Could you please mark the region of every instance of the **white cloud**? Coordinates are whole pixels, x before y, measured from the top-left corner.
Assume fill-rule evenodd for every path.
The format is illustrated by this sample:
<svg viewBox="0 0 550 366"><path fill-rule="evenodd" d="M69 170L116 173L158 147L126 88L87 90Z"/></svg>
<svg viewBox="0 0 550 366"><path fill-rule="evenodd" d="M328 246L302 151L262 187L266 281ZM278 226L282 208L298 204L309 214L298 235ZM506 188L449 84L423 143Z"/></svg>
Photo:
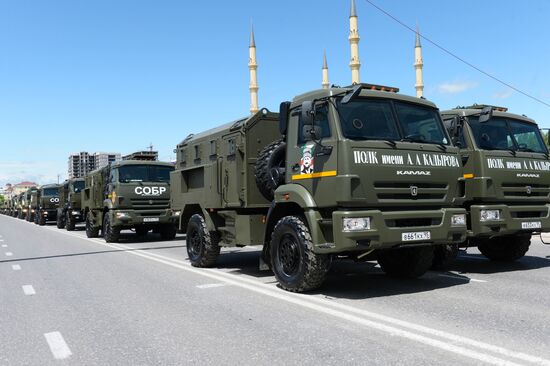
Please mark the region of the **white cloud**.
<svg viewBox="0 0 550 366"><path fill-rule="evenodd" d="M61 174L61 179L65 178L66 171L63 162L45 161L0 161L0 187L3 187L7 183L15 184L24 181L31 181L39 184L43 184L57 182L57 174Z"/></svg>
<svg viewBox="0 0 550 366"><path fill-rule="evenodd" d="M503 89L505 90L501 90L493 94L493 98L500 99L506 99L510 97L513 93L514 91L511 89Z"/></svg>
<svg viewBox="0 0 550 366"><path fill-rule="evenodd" d="M438 85L437 88L438 92L442 94L455 94L460 93L473 88L477 87L478 84L474 82L468 81L459 81L457 82L448 82Z"/></svg>

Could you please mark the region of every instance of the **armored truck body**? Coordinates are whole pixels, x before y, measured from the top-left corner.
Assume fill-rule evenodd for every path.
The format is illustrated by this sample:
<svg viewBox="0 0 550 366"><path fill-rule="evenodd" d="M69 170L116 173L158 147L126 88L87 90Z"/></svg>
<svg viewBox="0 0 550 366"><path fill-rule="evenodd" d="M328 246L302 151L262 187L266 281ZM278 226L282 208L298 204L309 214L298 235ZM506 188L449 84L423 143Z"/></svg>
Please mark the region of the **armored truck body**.
<svg viewBox="0 0 550 366"><path fill-rule="evenodd" d="M34 222L36 213L36 208L33 204L33 196L37 195L38 188L36 187L30 187L25 193L25 199L24 199L26 207L26 214L25 219L30 222Z"/></svg>
<svg viewBox="0 0 550 366"><path fill-rule="evenodd" d="M441 112L442 116L451 135L461 147L461 159L464 165L465 200L464 206L468 211L468 239L462 246L477 246L484 255L493 260L512 261L521 258L528 250L532 233L550 231L550 161L547 148L535 121L524 116L508 113L505 108L481 105L475 105Z"/></svg>
<svg viewBox="0 0 550 366"><path fill-rule="evenodd" d="M320 286L333 256L347 256L357 259L377 259L385 271L394 275L413 277L423 274L431 265L434 245L463 241L466 235L465 209L451 207L455 196L463 194L458 179L462 167L456 147L451 146L435 105L424 100L380 90L385 88L369 85L352 88L336 88L315 91L296 97L293 102L282 103L279 115L263 110L252 116L185 139L177 147L177 165L171 179L171 204L175 215L179 216L179 228L187 233L187 251L192 264L196 266L214 265L221 246L263 245L262 259L273 271L282 287L291 291L304 291Z"/></svg>
<svg viewBox="0 0 550 366"><path fill-rule="evenodd" d="M85 217L82 208L82 201L81 197L85 182L84 178L75 178L64 182L63 184L59 186L59 194L60 204L57 210L57 228L64 228L69 231L74 230L76 224L84 221Z"/></svg>
<svg viewBox="0 0 550 366"><path fill-rule="evenodd" d="M59 206L59 184L47 184L39 187L35 194L37 207L36 208L35 218L34 222L42 226L48 222L57 220L57 209Z"/></svg>
<svg viewBox="0 0 550 366"><path fill-rule="evenodd" d="M170 195L169 185L170 173L174 168L172 164L163 162L149 161L125 160L110 165L90 173L85 179L85 185L82 195L82 206L86 219L86 233L88 237L98 237L100 229L106 242L118 242L121 229L135 229L137 235L146 235L149 230L160 233L162 238L168 240L173 239L176 234L174 220L170 213L169 205Z"/></svg>

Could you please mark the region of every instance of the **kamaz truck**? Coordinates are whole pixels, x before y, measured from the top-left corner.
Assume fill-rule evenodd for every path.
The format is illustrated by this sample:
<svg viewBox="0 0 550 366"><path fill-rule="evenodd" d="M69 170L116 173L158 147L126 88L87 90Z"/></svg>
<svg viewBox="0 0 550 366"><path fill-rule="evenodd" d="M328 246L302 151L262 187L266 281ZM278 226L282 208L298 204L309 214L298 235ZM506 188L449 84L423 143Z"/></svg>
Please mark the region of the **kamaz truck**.
<svg viewBox="0 0 550 366"><path fill-rule="evenodd" d="M59 195L60 203L57 212L57 228L64 228L69 231L74 230L77 223L83 222L85 218L82 208L81 192L84 188L85 182L84 178L73 178L75 179L68 180L59 186Z"/></svg>
<svg viewBox="0 0 550 366"><path fill-rule="evenodd" d="M33 222L35 219L36 210L35 209L32 205L32 199L33 195L35 195L38 189L37 187L31 187L25 192L24 199L23 203L24 201L25 208L24 208L26 221Z"/></svg>
<svg viewBox="0 0 550 366"><path fill-rule="evenodd" d="M98 237L100 230L106 242L118 242L122 229L134 229L137 235L144 236L151 230L160 234L164 240L172 240L176 234L175 224L169 208L170 200L170 192L169 188L170 174L175 167L169 163L150 161L124 160L94 171L88 174L85 179L85 185L82 195L82 206L86 219L86 233L88 237Z"/></svg>
<svg viewBox="0 0 550 366"><path fill-rule="evenodd" d="M15 217L20 218L22 213L22 209L21 205L22 197L24 194L24 192L14 196L13 199L13 203L12 216Z"/></svg>
<svg viewBox="0 0 550 366"><path fill-rule="evenodd" d="M523 257L530 247L531 234L550 231L550 164L549 153L543 138L535 121L525 116L508 113L506 108L478 104L467 107L460 107L442 112L442 116L452 138L461 149L460 153L464 169L462 178L465 188L465 197L464 206L468 212L468 240L460 245L464 247L478 247L481 253L491 260L500 261L513 261Z"/></svg>
<svg viewBox="0 0 550 366"><path fill-rule="evenodd" d="M36 210L34 222L41 226L46 225L47 222L57 220L57 209L59 205L59 192L58 194L59 185L56 184L41 185L33 196L32 203L31 202L32 208Z"/></svg>
<svg viewBox="0 0 550 366"><path fill-rule="evenodd" d="M215 265L221 246L263 245L261 263L271 268L282 289L298 292L314 289L323 283L332 260L345 257L361 260L377 259L382 269L392 276L417 277L426 272L432 263L435 246L461 242L466 238L466 214L463 208L452 207L455 197L464 195L459 179L462 169L458 148L452 145L435 105L427 100L397 94L396 88L365 84L352 87L317 90L295 97L293 101L281 103L279 114L263 109L253 115L186 138L176 148L176 168L171 177L171 206L179 221L179 229L187 234L186 243L189 260L193 266L206 267Z"/></svg>
<svg viewBox="0 0 550 366"><path fill-rule="evenodd" d="M26 197L26 192L27 191L23 192L18 195L17 204L17 218L21 219L25 219L28 209L28 205Z"/></svg>

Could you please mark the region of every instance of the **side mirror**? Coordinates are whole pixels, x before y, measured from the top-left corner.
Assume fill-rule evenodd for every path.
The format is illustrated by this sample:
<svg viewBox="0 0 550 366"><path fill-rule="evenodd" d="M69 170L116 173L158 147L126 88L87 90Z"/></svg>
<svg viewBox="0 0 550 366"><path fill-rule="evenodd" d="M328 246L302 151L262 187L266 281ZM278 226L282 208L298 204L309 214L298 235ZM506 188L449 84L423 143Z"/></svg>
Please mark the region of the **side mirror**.
<svg viewBox="0 0 550 366"><path fill-rule="evenodd" d="M342 104L346 104L357 97L360 93L362 89L362 85L360 84L359 84L355 86L354 87L351 92L350 92L343 97L341 101Z"/></svg>
<svg viewBox="0 0 550 366"><path fill-rule="evenodd" d="M486 122L492 118L493 112L493 108L491 107L484 107L481 112L479 118L479 122L481 123Z"/></svg>
<svg viewBox="0 0 550 366"><path fill-rule="evenodd" d="M287 101L280 103L279 114L279 130L281 135L286 135L288 125L289 113L291 102Z"/></svg>
<svg viewBox="0 0 550 366"><path fill-rule="evenodd" d="M301 119L303 123L304 126L309 125L313 125L314 119L314 103L311 101L305 101L302 103L301 110Z"/></svg>
<svg viewBox="0 0 550 366"><path fill-rule="evenodd" d="M322 135L322 130L320 126L310 125L304 125L302 131L302 138L304 141L313 140L319 140Z"/></svg>

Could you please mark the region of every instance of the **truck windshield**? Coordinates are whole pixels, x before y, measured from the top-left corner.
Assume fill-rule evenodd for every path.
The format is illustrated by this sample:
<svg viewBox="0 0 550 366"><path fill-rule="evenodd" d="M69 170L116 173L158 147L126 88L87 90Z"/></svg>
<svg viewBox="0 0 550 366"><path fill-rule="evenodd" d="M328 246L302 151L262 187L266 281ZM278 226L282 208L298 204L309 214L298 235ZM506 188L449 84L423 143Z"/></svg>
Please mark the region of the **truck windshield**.
<svg viewBox="0 0 550 366"><path fill-rule="evenodd" d="M85 183L84 181L75 181L73 184L73 188L75 193L77 193L84 189Z"/></svg>
<svg viewBox="0 0 550 366"><path fill-rule="evenodd" d="M544 142L537 125L523 122L518 120L498 117L494 117L488 121L480 123L477 117L470 117L469 122L473 135L477 145L480 149L491 150L509 150L542 153L547 152Z"/></svg>
<svg viewBox="0 0 550 366"><path fill-rule="evenodd" d="M57 196L58 194L58 188L45 188L42 195L45 196Z"/></svg>
<svg viewBox="0 0 550 366"><path fill-rule="evenodd" d="M339 114L341 119L342 130L345 137L354 140L366 140L370 139L429 143L449 145L449 141L446 136L437 110L425 106L408 103L363 98L344 104L338 103Z"/></svg>
<svg viewBox="0 0 550 366"><path fill-rule="evenodd" d="M175 168L167 166L145 165L129 165L127 166L123 166L118 168L119 178L119 182L123 183L138 182L169 182L170 178L170 173Z"/></svg>

